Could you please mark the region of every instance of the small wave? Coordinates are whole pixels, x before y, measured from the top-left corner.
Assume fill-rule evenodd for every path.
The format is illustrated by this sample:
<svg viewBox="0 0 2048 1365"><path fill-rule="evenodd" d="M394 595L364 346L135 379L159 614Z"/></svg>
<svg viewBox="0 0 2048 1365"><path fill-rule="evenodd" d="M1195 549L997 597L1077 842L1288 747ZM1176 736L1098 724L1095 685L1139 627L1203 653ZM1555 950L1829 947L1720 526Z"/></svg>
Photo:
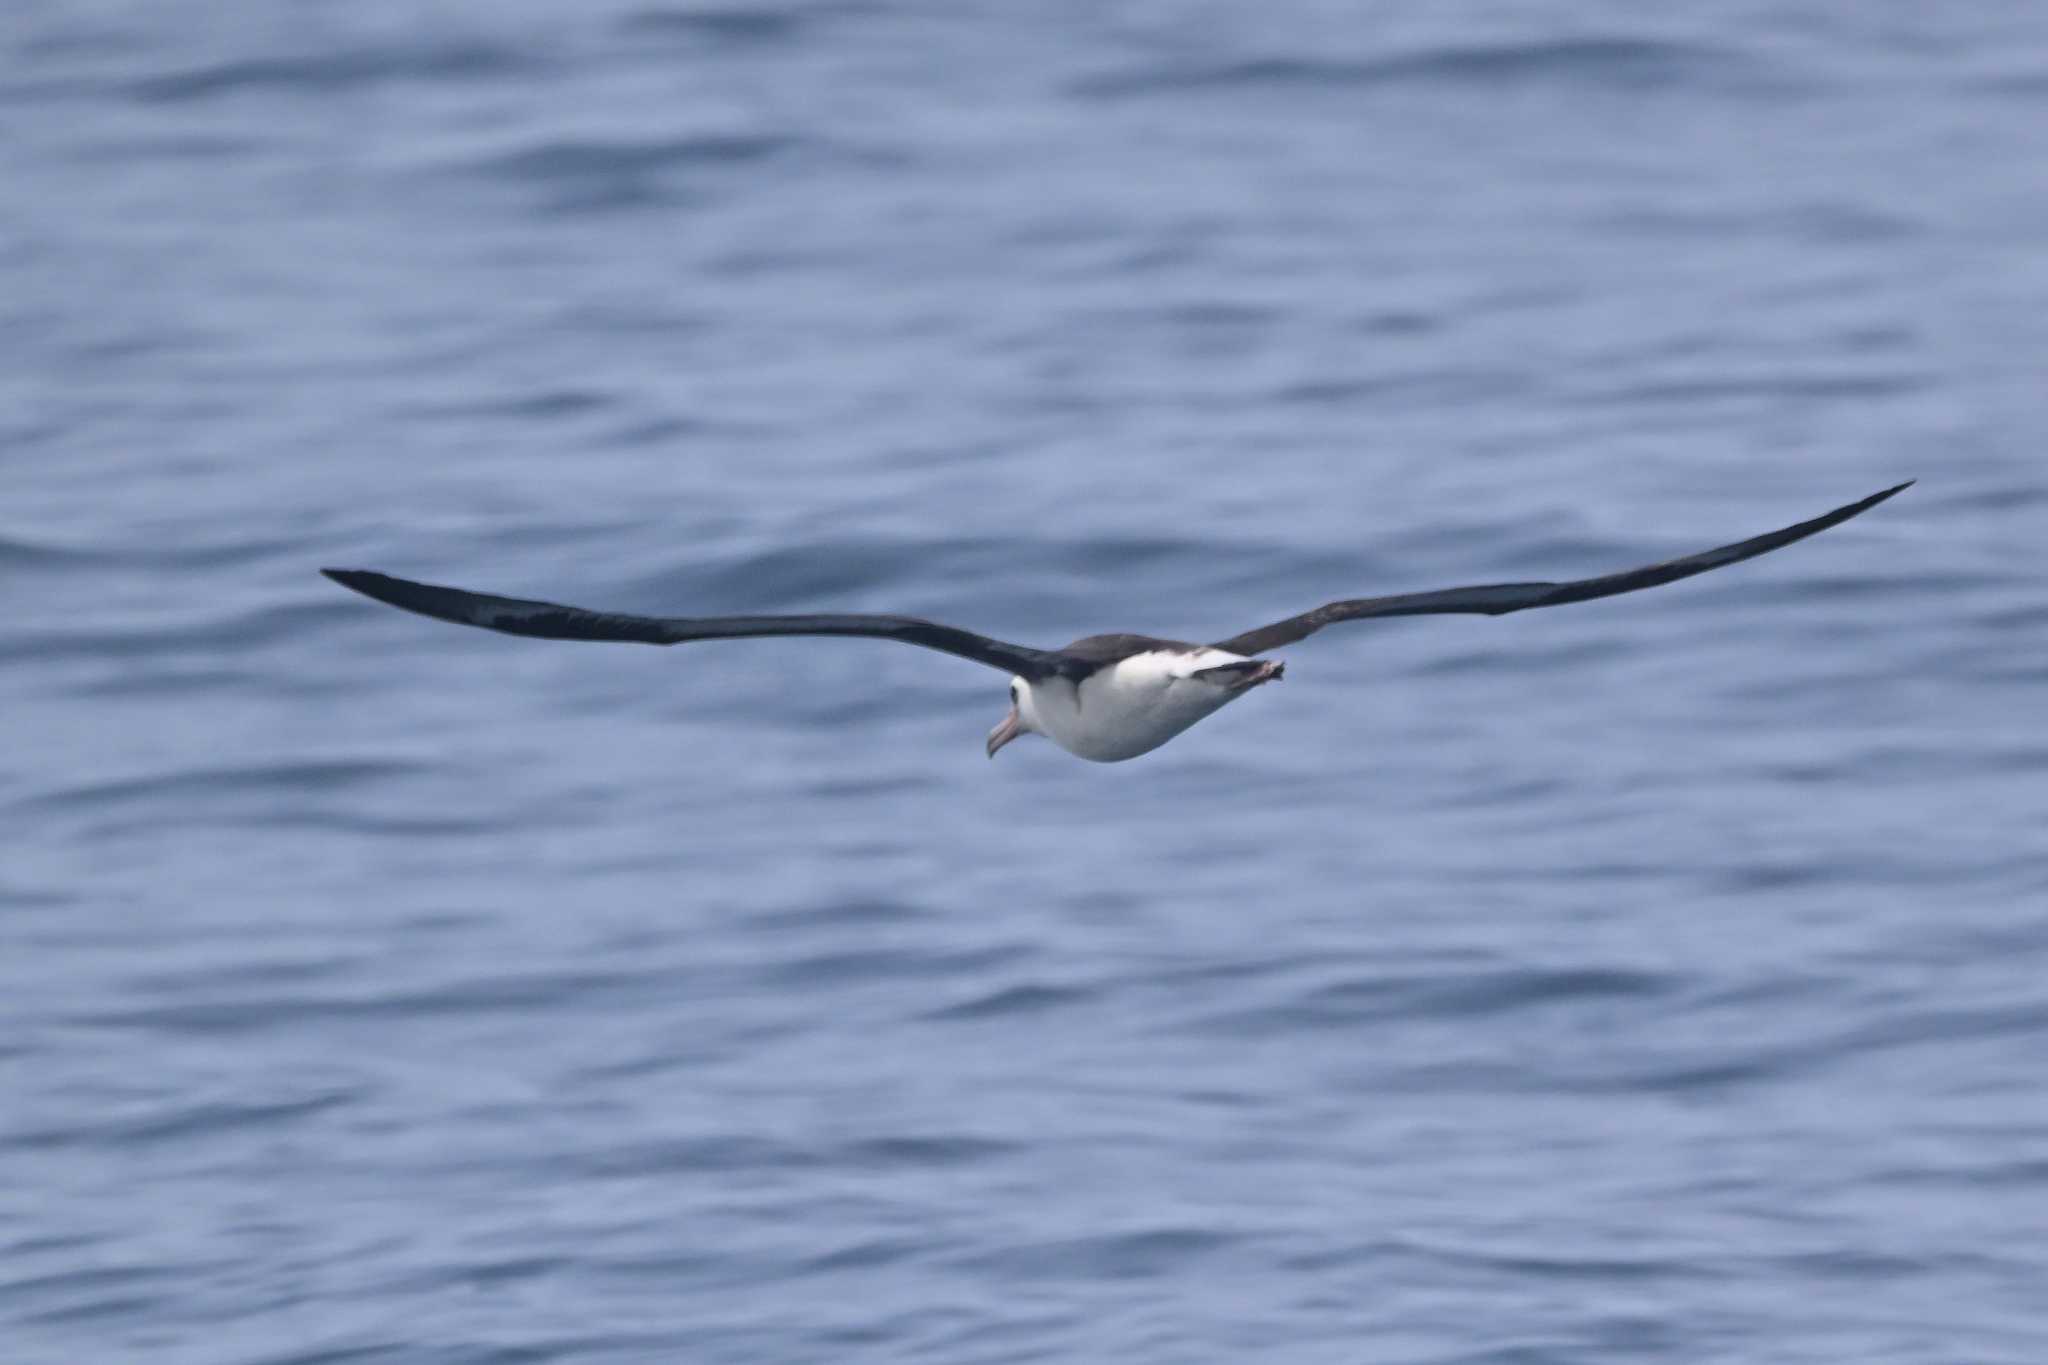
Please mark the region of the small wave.
<svg viewBox="0 0 2048 1365"><path fill-rule="evenodd" d="M1398 1018L1469 1018L1571 1003L1654 998L1675 994L1683 982L1677 975L1618 968L1516 969L1462 973L1349 978L1301 990L1280 1003L1225 1012L1194 1021L1193 1026L1207 1032L1274 1035L1337 1025L1376 1023Z"/></svg>
<svg viewBox="0 0 2048 1365"><path fill-rule="evenodd" d="M798 1169L820 1165L818 1155L808 1146L750 1133L708 1133L608 1145L575 1162L580 1174L604 1178L675 1174L680 1172L709 1173Z"/></svg>
<svg viewBox="0 0 2048 1365"><path fill-rule="evenodd" d="M8 1305L10 1323L49 1325L96 1322L125 1315L141 1316L161 1311L177 1276L169 1267L100 1265L82 1270L32 1276L0 1282L0 1302ZM166 1292L152 1292L160 1284Z"/></svg>
<svg viewBox="0 0 2048 1365"><path fill-rule="evenodd" d="M19 631L0 641L0 660L31 659L41 662L75 659L127 663L156 654L199 655L213 661L274 645L304 639L313 622L342 622L357 614L355 605L339 594L325 592L294 605L279 605L236 611L169 625L139 624Z"/></svg>
<svg viewBox="0 0 2048 1365"><path fill-rule="evenodd" d="M734 132L659 138L566 138L504 152L472 162L466 169L487 178L548 191L555 209L569 211L627 207L668 202L679 196L689 175L742 168L793 155L808 145L804 140L783 134Z"/></svg>
<svg viewBox="0 0 2048 1365"><path fill-rule="evenodd" d="M242 793L269 794L282 790L299 794L346 789L360 784L381 782L427 770L421 765L395 760L336 759L302 759L279 762L190 769L144 776L78 784L38 794L21 804L37 809L100 808L117 803L166 804L173 808L190 800Z"/></svg>
<svg viewBox="0 0 2048 1365"><path fill-rule="evenodd" d="M1860 1294L1875 1282L1907 1279L1928 1274L1931 1261L1922 1257L1887 1253L1864 1246L1853 1246L1775 1256L1769 1259L1791 1282L1804 1282L1812 1278L1837 1279L1852 1283Z"/></svg>
<svg viewBox="0 0 2048 1365"><path fill-rule="evenodd" d="M1488 1014L1565 1001L1625 998L1652 998L1673 993L1681 981L1675 974L1618 968L1568 968L1564 969L1516 969L1423 980L1413 983L1412 996L1420 1012L1464 1016Z"/></svg>
<svg viewBox="0 0 2048 1365"><path fill-rule="evenodd" d="M1369 403L1438 404L1447 405L1507 395L1527 387L1527 381L1510 370L1473 367L1460 367L1363 377L1291 381L1272 390L1270 396L1282 404L1314 406L1359 406Z"/></svg>
<svg viewBox="0 0 2048 1365"><path fill-rule="evenodd" d="M1705 375L1694 378L1632 382L1622 386L1584 393L1571 400L1582 406L1662 405L1693 409L1711 403L1767 401L1866 401L1902 396L1927 389L1932 381L1926 375L1900 371L1857 374L1797 374Z"/></svg>
<svg viewBox="0 0 2048 1365"><path fill-rule="evenodd" d="M861 1240L827 1250L809 1258L801 1266L802 1271L815 1274L828 1274L848 1270L869 1269L928 1254L931 1248L928 1239L897 1237L876 1237Z"/></svg>
<svg viewBox="0 0 2048 1365"><path fill-rule="evenodd" d="M1085 78L1069 86L1072 94L1107 99L1210 90L1340 90L1399 86L1488 87L1558 84L1625 92L1659 92L1679 87L1759 82L1760 70L1752 59L1726 49L1705 45L1618 38L1583 38L1521 43L1457 45L1371 58L1277 56L1201 65L1152 65Z"/></svg>
<svg viewBox="0 0 2048 1365"><path fill-rule="evenodd" d="M1992 97L2032 100L2048 98L2048 72L2034 70L2001 74L1982 78L1970 83L1969 88Z"/></svg>
<svg viewBox="0 0 2048 1365"><path fill-rule="evenodd" d="M1239 1235L1201 1227L1163 1227L1116 1234L1032 1242L962 1259L957 1264L1024 1280L1052 1278L1087 1281L1158 1277L1181 1272L1207 1256L1242 1241Z"/></svg>
<svg viewBox="0 0 2048 1365"><path fill-rule="evenodd" d="M1610 1256L1576 1255L1550 1247L1513 1248L1491 1243L1484 1246L1457 1245L1443 1242L1408 1239L1403 1249L1442 1263L1533 1278L1560 1278L1572 1280L1639 1281L1698 1276L1706 1272L1695 1262L1662 1256Z"/></svg>
<svg viewBox="0 0 2048 1365"><path fill-rule="evenodd" d="M662 8L648 9L629 14L620 21L621 27L633 33L682 36L731 47L787 43L799 37L809 18L791 11L732 7L692 9Z"/></svg>
<svg viewBox="0 0 2048 1365"><path fill-rule="evenodd" d="M1098 993L1091 988L1029 983L1004 987L963 1002L928 1012L921 1017L931 1020L972 1020L1036 1013L1092 999Z"/></svg>
<svg viewBox="0 0 2048 1365"><path fill-rule="evenodd" d="M402 408L407 417L438 419L508 418L516 421L557 421L578 418L615 406L618 401L615 395L594 389L558 388L512 395L493 394L452 402L423 403ZM547 533L554 534L557 528L550 526Z"/></svg>
<svg viewBox="0 0 2048 1365"><path fill-rule="evenodd" d="M2048 1031L2048 997L2037 993L2025 998L1962 1006L1926 1008L1902 1012L1846 1031L1832 1044L1837 1053L1879 1052L1979 1039L2036 1036Z"/></svg>
<svg viewBox="0 0 2048 1365"><path fill-rule="evenodd" d="M16 538L0 538L0 568L17 569L44 567L68 567L95 561L98 557L94 551L34 542Z"/></svg>
<svg viewBox="0 0 2048 1365"><path fill-rule="evenodd" d="M926 772L912 775L893 775L878 773L864 773L857 776L821 779L808 785L807 793L822 800L862 800L883 797L901 797L912 793L935 790L939 782L933 774ZM830 729L836 722L842 708L828 707L818 715L817 724ZM856 714L880 717L891 713L891 707L862 705L854 709Z"/></svg>
<svg viewBox="0 0 2048 1365"><path fill-rule="evenodd" d="M847 1145L837 1156L857 1166L893 1168L904 1167L924 1168L973 1164L1011 1154L1019 1149L1014 1143L963 1134L903 1135L868 1138Z"/></svg>
<svg viewBox="0 0 2048 1365"><path fill-rule="evenodd" d="M563 1006L604 1009L620 1003L621 994L638 989L658 989L662 982L642 972L585 970L512 974L447 981L376 994L315 996L301 992L254 994L102 1012L74 1017L73 1022L85 1027L152 1030L191 1035L244 1035L327 1020L519 1013Z"/></svg>
<svg viewBox="0 0 2048 1365"><path fill-rule="evenodd" d="M768 983L813 988L850 981L868 982L964 975L1009 964L1025 954L1025 949L1011 947L953 951L918 951L878 948L818 953L769 964L762 969Z"/></svg>
<svg viewBox="0 0 2048 1365"><path fill-rule="evenodd" d="M74 904L75 896L46 888L29 886L25 884L0 881L0 903L15 911L52 908Z"/></svg>
<svg viewBox="0 0 2048 1365"><path fill-rule="evenodd" d="M1757 1085L1801 1075L1820 1061L1814 1053L1790 1049L1767 1049L1744 1055L1712 1060L1636 1063L1547 1075L1542 1087L1549 1091L1594 1095L1643 1092L1687 1095Z"/></svg>
<svg viewBox="0 0 2048 1365"><path fill-rule="evenodd" d="M108 27L91 26L73 17L68 22L77 26L55 28L39 34L32 34L18 41L16 50L20 56L36 59L37 63L79 58L120 57L148 52L149 44L140 33Z"/></svg>
<svg viewBox="0 0 2048 1365"><path fill-rule="evenodd" d="M398 81L478 80L527 73L535 65L529 56L500 46L475 41L438 46L425 45L380 49L362 49L289 57L243 58L137 80L128 87L134 96L150 102L188 102L253 91L326 94Z"/></svg>
<svg viewBox="0 0 2048 1365"><path fill-rule="evenodd" d="M942 913L929 907L903 901L850 896L759 911L746 917L749 926L769 932L802 931L842 927L868 930L921 923L945 917Z"/></svg>
<svg viewBox="0 0 2048 1365"><path fill-rule="evenodd" d="M260 1359L253 1365L389 1365L416 1351L417 1347L393 1343L360 1345L324 1346ZM489 1356L474 1357L481 1362L504 1359L503 1352ZM523 1362L533 1357L521 1355L514 1358Z"/></svg>
<svg viewBox="0 0 2048 1365"><path fill-rule="evenodd" d="M1809 240L1829 244L1889 243L1913 236L1923 226L1917 218L1904 211L1881 211L1862 205L1822 202L1773 211L1761 211L1666 204L1639 205L1594 216L1591 223L1600 229L1626 235L1666 239L1707 240L1723 243L1734 238Z"/></svg>
<svg viewBox="0 0 2048 1365"><path fill-rule="evenodd" d="M267 681L264 675L254 670L216 665L174 663L126 668L73 684L67 689L73 696L105 698L135 697L216 696L240 687L260 689Z"/></svg>
<svg viewBox="0 0 2048 1365"><path fill-rule="evenodd" d="M815 541L787 548L743 551L714 559L693 553L690 568L649 580L643 588L648 600L720 602L731 611L815 610L824 603L880 600L881 589L927 580L981 581L1011 549L998 542L948 541L920 543L841 541Z"/></svg>
<svg viewBox="0 0 2048 1365"><path fill-rule="evenodd" d="M477 169L509 178L542 182L581 178L635 175L700 164L728 164L758 161L792 149L796 139L777 135L736 133L732 134L705 134L663 139L564 139L490 158L480 163Z"/></svg>
<svg viewBox="0 0 2048 1365"><path fill-rule="evenodd" d="M1498 677L1553 668L1611 662L1636 650L1636 644L1615 636L1561 642L1540 651L1527 647L1453 649L1422 659L1408 671L1411 677L1432 678L1463 676Z"/></svg>
<svg viewBox="0 0 2048 1365"><path fill-rule="evenodd" d="M253 156L266 145L261 135L190 134L157 130L143 135L99 139L78 147L79 159L116 164L153 161L226 161ZM180 339L201 337L197 331L179 332L167 329L144 340L128 339L78 348L78 353L87 356L126 356L167 349Z"/></svg>
<svg viewBox="0 0 2048 1365"><path fill-rule="evenodd" d="M102 1144L116 1148L196 1136L209 1137L228 1130L285 1125L347 1104L357 1097L355 1092L337 1092L272 1102L210 1102L178 1106L128 1119L85 1126L68 1126L12 1134L5 1140L8 1146L24 1148L59 1147L68 1148L83 1144Z"/></svg>

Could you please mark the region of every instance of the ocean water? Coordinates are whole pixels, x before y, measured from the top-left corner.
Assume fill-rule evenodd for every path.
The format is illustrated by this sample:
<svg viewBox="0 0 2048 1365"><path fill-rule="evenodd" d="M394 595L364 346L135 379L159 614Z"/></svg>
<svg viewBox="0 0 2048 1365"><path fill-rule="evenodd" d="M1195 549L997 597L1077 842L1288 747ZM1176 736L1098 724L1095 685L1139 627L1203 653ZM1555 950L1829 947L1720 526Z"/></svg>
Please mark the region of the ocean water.
<svg viewBox="0 0 2048 1365"><path fill-rule="evenodd" d="M2048 1359L2048 6L2016 3L939 3L935 0L394 4L8 0L0 38L0 1361L256 1365L686 1362L2006 1362ZM1037 644L1108 629L1214 639L1336 596L1614 570L1770 529L1916 475L1914 490L1817 540L1688 584L1553 612L1347 625L1283 651L1289 674L1141 761L1103 768L1030 740L984 758L1004 682L970 663L866 641L765 641L659 650L519 641L390 612L317 577L331 563L633 611L912 611Z"/></svg>

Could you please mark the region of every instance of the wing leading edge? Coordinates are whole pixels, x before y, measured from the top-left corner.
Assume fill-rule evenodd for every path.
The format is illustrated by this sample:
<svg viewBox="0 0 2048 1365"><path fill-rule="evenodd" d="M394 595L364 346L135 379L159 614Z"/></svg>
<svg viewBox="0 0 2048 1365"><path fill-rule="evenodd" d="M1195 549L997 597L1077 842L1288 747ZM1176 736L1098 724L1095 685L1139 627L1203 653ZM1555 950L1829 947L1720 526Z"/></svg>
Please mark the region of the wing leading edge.
<svg viewBox="0 0 2048 1365"><path fill-rule="evenodd" d="M1416 593L1337 601L1218 642L1214 648L1251 656L1303 639L1325 626L1344 621L1393 616L1461 613L1494 615L1596 599L1662 585L1767 553L1844 522L1896 495L1914 483L1910 480L1815 518L1756 537L1684 557L1605 576L1570 581L1487 584Z"/></svg>
<svg viewBox="0 0 2048 1365"><path fill-rule="evenodd" d="M326 568L320 571L335 582L379 601L436 619L534 638L671 645L702 640L783 636L871 637L911 644L961 657L1034 680L1062 670L1062 654L993 639L974 632L908 616L835 614L781 616L659 617L600 612L548 602L496 596L417 582L371 571Z"/></svg>

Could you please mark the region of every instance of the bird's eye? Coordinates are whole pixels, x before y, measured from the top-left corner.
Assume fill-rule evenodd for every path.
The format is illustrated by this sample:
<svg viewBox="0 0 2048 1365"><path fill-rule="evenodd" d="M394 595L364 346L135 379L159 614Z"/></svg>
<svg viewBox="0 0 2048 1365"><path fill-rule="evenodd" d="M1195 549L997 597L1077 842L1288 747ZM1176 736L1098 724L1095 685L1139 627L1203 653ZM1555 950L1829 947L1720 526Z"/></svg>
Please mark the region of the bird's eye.
<svg viewBox="0 0 2048 1365"><path fill-rule="evenodd" d="M1010 693L1014 704L1021 699L1021 689L1019 685L1013 682L1010 688Z"/></svg>

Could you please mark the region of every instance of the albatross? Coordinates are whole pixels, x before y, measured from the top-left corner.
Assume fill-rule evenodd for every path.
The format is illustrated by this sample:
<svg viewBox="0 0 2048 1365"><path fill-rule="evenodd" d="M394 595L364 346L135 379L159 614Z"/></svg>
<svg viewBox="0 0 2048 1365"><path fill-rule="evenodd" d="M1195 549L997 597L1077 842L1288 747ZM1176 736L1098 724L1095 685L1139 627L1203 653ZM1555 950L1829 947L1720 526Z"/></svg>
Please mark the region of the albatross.
<svg viewBox="0 0 2048 1365"><path fill-rule="evenodd" d="M1283 661L1259 657L1339 622L1428 614L1498 614L1598 599L1662 585L1770 552L1853 518L1911 486L1910 480L1807 521L1703 552L1608 575L1568 581L1499 583L1336 601L1206 645L1135 634L1092 635L1053 650L1018 644L917 617L875 614L752 615L711 617L661 617L613 613L426 584L367 570L321 569L329 579L379 601L432 618L526 637L667 645L716 639L787 636L863 636L915 645L989 666L1009 674L1010 710L985 740L989 758L1021 734L1041 734L1077 757L1106 764L1142 756L1256 687L1283 677Z"/></svg>

